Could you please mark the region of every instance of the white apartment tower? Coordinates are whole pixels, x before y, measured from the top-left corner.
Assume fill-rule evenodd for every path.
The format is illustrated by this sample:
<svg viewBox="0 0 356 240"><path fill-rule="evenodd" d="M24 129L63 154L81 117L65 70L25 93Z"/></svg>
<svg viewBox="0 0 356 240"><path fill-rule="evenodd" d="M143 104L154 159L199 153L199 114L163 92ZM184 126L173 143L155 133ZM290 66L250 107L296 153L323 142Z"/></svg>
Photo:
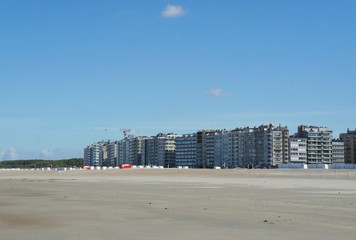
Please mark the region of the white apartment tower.
<svg viewBox="0 0 356 240"><path fill-rule="evenodd" d="M307 139L305 138L290 137L289 142L289 162L292 163L307 163Z"/></svg>
<svg viewBox="0 0 356 240"><path fill-rule="evenodd" d="M309 126L302 125L298 127L298 132L297 134L298 138L307 138L307 164L328 164L332 163L332 131L325 127Z"/></svg>
<svg viewBox="0 0 356 240"><path fill-rule="evenodd" d="M338 139L334 139L333 141L332 139L332 162L335 163L345 163L345 151L344 142Z"/></svg>

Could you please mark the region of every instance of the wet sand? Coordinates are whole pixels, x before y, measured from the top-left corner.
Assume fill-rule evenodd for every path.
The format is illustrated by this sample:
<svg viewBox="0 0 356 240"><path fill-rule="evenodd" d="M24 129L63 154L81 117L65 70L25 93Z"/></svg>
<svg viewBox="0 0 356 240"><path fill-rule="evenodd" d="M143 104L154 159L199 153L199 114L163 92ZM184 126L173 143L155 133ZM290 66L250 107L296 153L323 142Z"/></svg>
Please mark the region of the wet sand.
<svg viewBox="0 0 356 240"><path fill-rule="evenodd" d="M356 239L356 171L334 170L304 170L300 169L250 170L237 169L231 170L154 169L125 169L127 170L77 171L56 172L52 171L0 171L0 239L8 240L15 239L75 239L79 240L104 239L160 240L191 239L314 239L332 240L339 239Z"/></svg>

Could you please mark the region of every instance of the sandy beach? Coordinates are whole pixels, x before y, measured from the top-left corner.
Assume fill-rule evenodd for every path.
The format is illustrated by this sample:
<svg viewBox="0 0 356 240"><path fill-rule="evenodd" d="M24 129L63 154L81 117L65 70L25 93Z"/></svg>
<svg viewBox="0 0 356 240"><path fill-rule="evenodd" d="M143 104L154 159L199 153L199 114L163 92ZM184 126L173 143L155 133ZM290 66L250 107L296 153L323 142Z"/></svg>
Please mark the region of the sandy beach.
<svg viewBox="0 0 356 240"><path fill-rule="evenodd" d="M322 239L356 239L356 171L334 170L304 170L300 169L248 170L241 169L225 170L161 169L126 169L124 170L88 171L0 171L0 239L8 240L17 239L75 239L79 240L100 239L164 240L187 239Z"/></svg>

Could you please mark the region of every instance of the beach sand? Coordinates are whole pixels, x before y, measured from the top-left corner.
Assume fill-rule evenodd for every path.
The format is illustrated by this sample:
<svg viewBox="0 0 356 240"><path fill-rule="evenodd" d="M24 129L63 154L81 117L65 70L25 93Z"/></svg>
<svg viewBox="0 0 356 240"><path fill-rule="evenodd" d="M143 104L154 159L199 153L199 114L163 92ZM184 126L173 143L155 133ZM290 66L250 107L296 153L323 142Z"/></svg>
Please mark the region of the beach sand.
<svg viewBox="0 0 356 240"><path fill-rule="evenodd" d="M315 170L293 169L253 170L239 169L223 170L173 169L132 169L114 170L88 171L0 171L0 239L8 240L17 239L47 239L74 239L78 240L107 239L139 240L218 239L314 239L332 240L339 239L356 239L356 171L336 170Z"/></svg>

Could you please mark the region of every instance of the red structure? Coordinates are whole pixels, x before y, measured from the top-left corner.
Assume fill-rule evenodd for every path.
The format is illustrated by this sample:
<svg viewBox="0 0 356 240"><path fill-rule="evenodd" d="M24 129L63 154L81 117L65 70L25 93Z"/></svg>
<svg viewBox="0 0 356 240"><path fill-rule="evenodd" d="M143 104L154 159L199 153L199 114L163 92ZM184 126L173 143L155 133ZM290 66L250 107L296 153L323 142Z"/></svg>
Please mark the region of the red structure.
<svg viewBox="0 0 356 240"><path fill-rule="evenodd" d="M121 169L132 168L132 164L120 164L119 167Z"/></svg>

